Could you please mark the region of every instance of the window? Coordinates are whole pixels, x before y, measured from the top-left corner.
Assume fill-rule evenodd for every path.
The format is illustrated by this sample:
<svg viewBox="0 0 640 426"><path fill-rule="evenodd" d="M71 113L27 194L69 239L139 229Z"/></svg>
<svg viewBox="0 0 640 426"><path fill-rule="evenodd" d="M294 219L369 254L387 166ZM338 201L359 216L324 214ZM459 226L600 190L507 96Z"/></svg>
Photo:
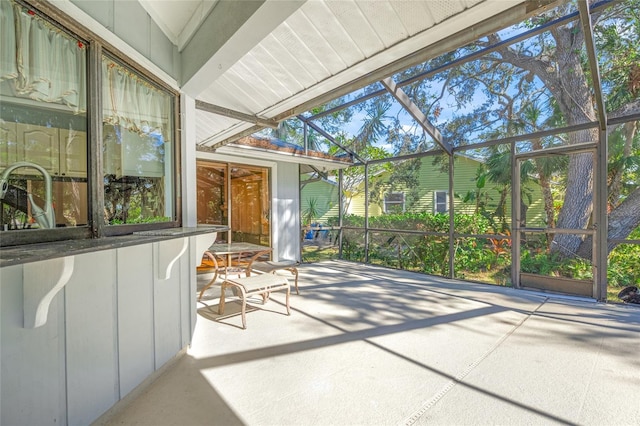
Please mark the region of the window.
<svg viewBox="0 0 640 426"><path fill-rule="evenodd" d="M263 167L198 160L196 164L197 168L197 216L199 224L214 224L231 225L231 241L270 245L270 222L271 198L269 169ZM218 237L224 239L226 234L219 234Z"/></svg>
<svg viewBox="0 0 640 426"><path fill-rule="evenodd" d="M439 191L434 191L434 213L444 213L448 212L449 202L448 191L437 190Z"/></svg>
<svg viewBox="0 0 640 426"><path fill-rule="evenodd" d="M389 193L385 194L384 205L384 213L400 213L404 212L405 208L405 198L403 193L395 192L397 193Z"/></svg>
<svg viewBox="0 0 640 426"><path fill-rule="evenodd" d="M2 1L0 5L1 22L0 99L0 213L1 231L20 231L30 229L48 229L86 226L88 222L87 116L86 67L87 50L85 42L37 15L33 11L14 2Z"/></svg>
<svg viewBox="0 0 640 426"><path fill-rule="evenodd" d="M162 83L133 69L127 62L117 60L118 51L103 55L100 67L90 67L88 57L92 49L100 50L100 42L90 45L84 40L96 37L67 22L79 35L57 23L53 23L36 9L18 2L2 0L0 4L0 206L0 247L35 242L131 233L135 228L106 225L133 224L138 228L175 226L179 223L175 198L175 133L174 122L177 95ZM89 96L89 82L98 80L101 72L101 96ZM102 152L103 164L90 161ZM45 10L50 7L43 3L37 5ZM90 134L104 136L89 139Z"/></svg>
<svg viewBox="0 0 640 426"><path fill-rule="evenodd" d="M170 95L158 89L143 77L108 57L102 57L103 105L103 168L104 184L105 222L110 225L132 223L143 223L171 221L174 214L172 199L173 190L172 145L173 134L172 121L172 105Z"/></svg>

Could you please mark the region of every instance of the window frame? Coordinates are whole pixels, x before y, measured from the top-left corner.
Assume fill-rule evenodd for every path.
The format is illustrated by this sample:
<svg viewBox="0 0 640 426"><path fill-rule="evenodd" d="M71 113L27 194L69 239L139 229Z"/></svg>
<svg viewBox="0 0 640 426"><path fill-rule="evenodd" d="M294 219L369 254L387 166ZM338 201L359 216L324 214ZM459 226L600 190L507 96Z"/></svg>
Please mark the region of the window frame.
<svg viewBox="0 0 640 426"><path fill-rule="evenodd" d="M0 247L16 246L73 239L87 239L130 234L137 231L178 227L182 224L181 189L179 178L181 174L181 150L180 93L148 70L89 29L46 2L33 3L23 0L15 0L17 4L29 8L40 18L85 43L87 53L86 57L87 113L87 181L88 217L86 226L49 229L1 231ZM174 189L172 199L168 201L173 204L173 220L163 222L136 224L108 225L104 223L103 212L104 206L103 185L102 142L103 132L101 59L104 54L113 58L130 68L150 83L168 94L172 99L172 172L171 183Z"/></svg>
<svg viewBox="0 0 640 426"><path fill-rule="evenodd" d="M434 190L433 193L433 213L436 214L448 213L449 211L449 191L445 190ZM443 192L445 195L445 199L444 203L439 203L438 200L438 194L442 194ZM444 204L445 208L444 212L438 210L438 206Z"/></svg>
<svg viewBox="0 0 640 426"><path fill-rule="evenodd" d="M386 214L390 213L389 208L388 210L388 205L392 206L401 205L403 214L406 210L406 197L404 192L398 191L391 191L385 193L383 201L383 212ZM392 196L395 195L401 195L403 201L399 202L393 201L389 202L387 198L388 196Z"/></svg>
<svg viewBox="0 0 640 426"><path fill-rule="evenodd" d="M273 218L273 196L274 188L273 183L274 167L270 165L246 163L224 159L196 158L196 169L214 166L224 169L224 181L222 198L224 202L226 216L221 224L215 223L204 222L200 220L200 212L196 212L198 225L218 225L229 226L229 231L218 234L218 240L231 241L238 241L232 237L234 233L231 226L234 220L237 220L236 213L234 208L236 204L233 199L233 180L238 178L233 177L233 169L246 169L254 171L266 172L267 179L260 182L267 187L268 196L261 198L261 201L267 201L268 205L267 209L268 215L267 219L269 231L268 235L269 245L273 242L273 232L274 227ZM238 231L239 227L235 227L235 232L242 234L242 231ZM201 188L199 182L196 189L197 191Z"/></svg>

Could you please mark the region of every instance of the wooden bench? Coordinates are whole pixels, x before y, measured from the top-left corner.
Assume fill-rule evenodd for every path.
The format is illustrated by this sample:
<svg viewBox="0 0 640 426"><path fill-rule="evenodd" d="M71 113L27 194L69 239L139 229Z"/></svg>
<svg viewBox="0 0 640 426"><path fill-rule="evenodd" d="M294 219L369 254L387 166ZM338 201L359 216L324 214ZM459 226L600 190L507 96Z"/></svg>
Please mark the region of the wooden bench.
<svg viewBox="0 0 640 426"><path fill-rule="evenodd" d="M246 299L251 296L256 295L262 295L264 305L270 293L274 291L282 290L286 290L286 303L287 315L290 315L290 306L289 302L290 296L290 287L289 282L286 277L280 275L270 274L259 274L251 276L236 278L226 278L222 285L218 312L221 316L224 312L225 298L225 292L226 286L236 290L241 300L241 312L243 329L246 329Z"/></svg>
<svg viewBox="0 0 640 426"><path fill-rule="evenodd" d="M247 266L247 276L251 276L251 272L255 271L263 273L274 273L279 270L286 270L292 273L295 277L294 282L297 296L299 295L298 282L298 270L297 268L298 262L293 260L271 261L259 261L254 258L249 263Z"/></svg>

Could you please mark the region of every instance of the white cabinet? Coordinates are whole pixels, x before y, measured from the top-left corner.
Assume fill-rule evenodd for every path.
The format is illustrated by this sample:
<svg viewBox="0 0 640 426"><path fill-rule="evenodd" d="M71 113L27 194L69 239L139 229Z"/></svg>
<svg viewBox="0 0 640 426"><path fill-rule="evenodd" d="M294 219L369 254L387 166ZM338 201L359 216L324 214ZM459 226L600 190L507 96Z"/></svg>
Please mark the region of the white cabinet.
<svg viewBox="0 0 640 426"><path fill-rule="evenodd" d="M60 172L62 176L83 177L87 177L87 141L86 132L66 129L59 129L60 155Z"/></svg>
<svg viewBox="0 0 640 426"><path fill-rule="evenodd" d="M87 147L86 132L28 124L0 121L0 168L4 169L15 162L22 161L35 163L45 168L52 176L87 177ZM34 174L33 170L27 169L17 169L15 173L22 174Z"/></svg>
<svg viewBox="0 0 640 426"><path fill-rule="evenodd" d="M60 175L60 164L59 159L60 155L59 140L59 128L17 123L18 149L18 161L24 161L38 164L44 168L53 175ZM34 172L29 169L18 169L15 173L26 173L31 174Z"/></svg>
<svg viewBox="0 0 640 426"><path fill-rule="evenodd" d="M17 125L13 122L7 122L3 120L0 120L0 170L2 170L11 164L17 162L17 151L18 147L17 136Z"/></svg>

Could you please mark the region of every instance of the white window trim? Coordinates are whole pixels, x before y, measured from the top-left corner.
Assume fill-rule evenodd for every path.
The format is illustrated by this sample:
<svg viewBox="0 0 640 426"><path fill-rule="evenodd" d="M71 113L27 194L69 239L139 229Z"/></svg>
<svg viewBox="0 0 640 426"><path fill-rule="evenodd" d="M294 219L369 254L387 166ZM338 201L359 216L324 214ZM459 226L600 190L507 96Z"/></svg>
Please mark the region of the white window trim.
<svg viewBox="0 0 640 426"><path fill-rule="evenodd" d="M383 209L384 213L388 213L387 204L387 196L399 194L402 195L402 200L401 204L402 208L402 212L405 212L405 206L406 200L405 193L403 192L386 192L384 196L383 205ZM392 202L390 204L394 205L398 205L401 203L397 202Z"/></svg>

